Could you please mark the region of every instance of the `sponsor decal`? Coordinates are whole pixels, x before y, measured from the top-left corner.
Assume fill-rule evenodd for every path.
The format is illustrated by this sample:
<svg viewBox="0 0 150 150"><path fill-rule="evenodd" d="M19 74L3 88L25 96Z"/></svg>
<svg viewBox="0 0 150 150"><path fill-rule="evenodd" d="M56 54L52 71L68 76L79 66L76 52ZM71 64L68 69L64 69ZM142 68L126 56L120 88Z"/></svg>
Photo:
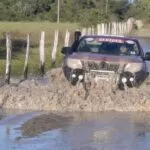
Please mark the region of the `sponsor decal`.
<svg viewBox="0 0 150 150"><path fill-rule="evenodd" d="M118 43L122 43L126 42L122 39L110 38L105 38L101 37L103 38L86 38L85 40L89 43L99 43L102 44L100 43L105 42ZM130 43L131 43L131 42L130 41Z"/></svg>
<svg viewBox="0 0 150 150"><path fill-rule="evenodd" d="M119 43L124 43L124 40L120 39L106 38L98 38L98 42L106 42Z"/></svg>

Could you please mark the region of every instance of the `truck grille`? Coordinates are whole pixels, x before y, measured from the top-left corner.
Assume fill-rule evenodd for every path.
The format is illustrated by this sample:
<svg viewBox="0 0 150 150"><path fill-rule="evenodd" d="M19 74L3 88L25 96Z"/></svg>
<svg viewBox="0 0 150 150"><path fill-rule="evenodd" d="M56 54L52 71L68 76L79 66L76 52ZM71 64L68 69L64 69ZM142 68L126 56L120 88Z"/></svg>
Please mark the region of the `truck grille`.
<svg viewBox="0 0 150 150"><path fill-rule="evenodd" d="M109 81L110 80L114 77L115 73L114 71L101 71L95 70L91 70L89 74L91 76L89 77L96 78Z"/></svg>
<svg viewBox="0 0 150 150"><path fill-rule="evenodd" d="M112 71L117 72L119 68L119 65L118 64L114 64L103 62L94 62L90 61L84 62L83 60L82 65L83 63L83 67L86 71L97 70Z"/></svg>

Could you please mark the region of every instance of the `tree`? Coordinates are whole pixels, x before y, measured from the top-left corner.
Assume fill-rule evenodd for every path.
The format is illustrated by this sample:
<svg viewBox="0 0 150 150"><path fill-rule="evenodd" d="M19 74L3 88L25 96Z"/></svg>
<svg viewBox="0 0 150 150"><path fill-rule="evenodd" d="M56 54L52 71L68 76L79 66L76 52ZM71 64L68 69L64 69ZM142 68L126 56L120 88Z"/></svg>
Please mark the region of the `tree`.
<svg viewBox="0 0 150 150"><path fill-rule="evenodd" d="M130 7L129 2L128 0L60 0L60 21L67 22L79 22L84 25L92 24L96 24L102 22L106 22L112 20L124 20L127 15L125 14L130 14L132 13L128 13ZM57 17L57 0L1 0L0 5L0 10L1 14L0 16L0 20L16 21L25 20L46 20L55 21L56 23ZM139 6L137 1L136 7L139 11ZM143 2L143 7L145 7L144 3ZM142 0L145 1L149 1L147 0Z"/></svg>
<svg viewBox="0 0 150 150"><path fill-rule="evenodd" d="M150 1L148 0L136 0L133 4L129 11L128 12L128 17L134 17L138 19L142 19L149 20L150 22Z"/></svg>

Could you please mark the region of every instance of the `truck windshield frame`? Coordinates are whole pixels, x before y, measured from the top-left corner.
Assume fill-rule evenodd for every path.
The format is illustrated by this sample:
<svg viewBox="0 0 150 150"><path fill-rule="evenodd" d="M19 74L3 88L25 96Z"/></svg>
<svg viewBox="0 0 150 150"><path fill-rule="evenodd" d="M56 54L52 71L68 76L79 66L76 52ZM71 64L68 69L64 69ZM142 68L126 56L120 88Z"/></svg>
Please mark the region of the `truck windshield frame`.
<svg viewBox="0 0 150 150"><path fill-rule="evenodd" d="M114 55L123 56L139 56L140 54L140 49L137 42L133 40L119 39L115 38L111 38L107 37L108 38L98 37L86 37L82 39L81 39L77 47L76 52L94 53L97 54Z"/></svg>

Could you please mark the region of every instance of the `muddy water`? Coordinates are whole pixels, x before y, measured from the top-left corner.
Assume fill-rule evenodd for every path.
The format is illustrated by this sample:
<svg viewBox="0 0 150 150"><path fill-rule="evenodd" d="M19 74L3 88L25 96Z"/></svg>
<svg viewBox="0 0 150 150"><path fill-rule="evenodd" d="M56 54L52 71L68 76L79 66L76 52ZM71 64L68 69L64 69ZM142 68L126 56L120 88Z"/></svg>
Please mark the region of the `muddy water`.
<svg viewBox="0 0 150 150"><path fill-rule="evenodd" d="M14 119L10 119L6 118L5 121L1 120L0 125L0 145L2 150L150 150L150 113L126 113L104 112L100 113L78 113L70 114L74 120L67 125L51 130L47 132L44 132L44 124L40 126L43 128L43 132L34 137L27 136L23 136L21 130L18 130L18 127L24 122L23 120L27 119L32 114L29 113L19 116ZM34 126L32 126L31 129L34 130ZM68 114L65 115L68 116Z"/></svg>
<svg viewBox="0 0 150 150"><path fill-rule="evenodd" d="M111 112L89 113L70 113L64 114L60 118L58 114L48 115L51 117L43 119L46 121L42 121L38 118L34 119L28 122L28 120L34 117L38 117L39 112L29 112L27 113L15 111L8 112L6 111L0 111L0 149L5 150L150 150L150 113L140 113L136 112L120 113ZM150 39L140 39L145 52L150 50ZM147 62L149 70L150 72L150 62ZM123 109L121 104L119 109ZM34 134L31 134L31 131L34 131ZM66 117L64 120L62 117ZM15 102L13 101L11 105Z"/></svg>
<svg viewBox="0 0 150 150"><path fill-rule="evenodd" d="M0 110L1 111L0 114L2 117L0 119L0 149L3 150L13 150L16 142L21 136L21 132L18 130L16 129L19 127L25 122L30 119L36 116L40 115L40 112L28 112L16 110Z"/></svg>

